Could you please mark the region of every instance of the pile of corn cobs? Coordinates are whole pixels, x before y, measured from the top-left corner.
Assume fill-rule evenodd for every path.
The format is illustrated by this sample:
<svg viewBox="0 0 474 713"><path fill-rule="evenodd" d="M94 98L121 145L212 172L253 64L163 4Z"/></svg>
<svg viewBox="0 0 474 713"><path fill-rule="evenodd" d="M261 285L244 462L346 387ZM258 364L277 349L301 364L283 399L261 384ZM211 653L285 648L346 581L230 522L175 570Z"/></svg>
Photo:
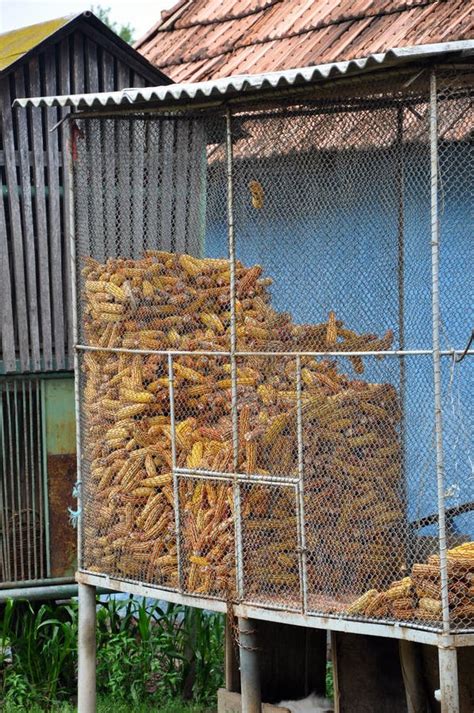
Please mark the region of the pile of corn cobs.
<svg viewBox="0 0 474 713"><path fill-rule="evenodd" d="M231 335L230 272L228 260L203 259L151 250L141 260L110 259L103 265L89 258L83 270L83 336L87 344L105 351L87 351L82 359L83 385L82 438L86 457L84 483L83 569L224 598L235 594L235 506L240 507L245 595L262 600L278 597L286 601L299 597L301 549L297 533L297 495L294 487L244 483L236 500L231 473L295 478L303 471L306 549L309 592L334 597L360 594L367 588L388 585L403 563L403 506L397 426L400 416L396 390L389 384L369 383L340 372L341 359L301 357L301 421L298 417L296 359L287 355L261 355L253 352L368 351L390 349L392 336L359 335L345 328L331 311L327 323L297 326L288 314L276 312L270 304L269 278L262 278L262 267L236 265L236 335L238 351L252 354L236 357L238 442L234 445L231 403L231 362L227 355L198 352L229 352ZM168 356L108 351L119 348L187 352L173 356L174 430L171 422ZM230 475L228 479L179 475L177 493L173 486L173 431L176 468ZM348 357L357 376L365 370L361 357ZM175 495L179 495L179 539L176 535ZM177 551L181 550L182 575L178 582Z"/></svg>
<svg viewBox="0 0 474 713"><path fill-rule="evenodd" d="M380 592L375 589L369 590L349 607L349 613L377 617L382 617L408 620L417 619L428 621L441 621L442 614L440 560L439 555L431 555L425 564L417 563L413 565L411 575L391 584L387 590ZM449 612L450 618L458 620L474 618L474 542L467 542L447 551L448 592Z"/></svg>

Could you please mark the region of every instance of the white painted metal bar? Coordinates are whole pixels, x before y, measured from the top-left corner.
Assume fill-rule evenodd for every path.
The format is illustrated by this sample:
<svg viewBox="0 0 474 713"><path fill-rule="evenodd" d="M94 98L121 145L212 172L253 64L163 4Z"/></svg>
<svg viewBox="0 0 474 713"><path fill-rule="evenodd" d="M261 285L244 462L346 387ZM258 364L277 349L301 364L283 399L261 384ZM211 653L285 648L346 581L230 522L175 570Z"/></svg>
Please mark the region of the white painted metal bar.
<svg viewBox="0 0 474 713"><path fill-rule="evenodd" d="M459 683L458 680L457 651L455 646L451 645L440 645L438 648L439 674L441 697L441 713L460 713Z"/></svg>
<svg viewBox="0 0 474 713"><path fill-rule="evenodd" d="M298 484L299 479L294 477L288 477L271 475L253 474L242 474L238 472L231 472L227 473L219 471L214 471L203 469L195 470L182 467L177 467L176 472L181 475L186 476L205 479L210 478L228 481L232 481L234 478L241 482L256 483L262 483L267 485L284 486L293 486Z"/></svg>
<svg viewBox="0 0 474 713"><path fill-rule="evenodd" d="M178 585L181 592L183 585L180 534L180 512L179 489L178 475L176 453L176 433L175 410L174 383L173 355L168 354L168 369L170 420L171 444L174 506L175 528L177 555Z"/></svg>
<svg viewBox="0 0 474 713"><path fill-rule="evenodd" d="M431 249L432 271L432 316L434 403L436 453L437 492L438 504L438 522L442 616L444 633L450 633L447 560L446 522L445 511L444 472L444 462L442 436L442 408L441 385L440 350L439 257L439 227L438 204L438 137L437 114L437 90L436 73L433 68L430 77L430 147L431 169Z"/></svg>
<svg viewBox="0 0 474 713"><path fill-rule="evenodd" d="M300 586L302 602L302 610L305 614L307 610L307 565L305 517L304 476L304 445L303 438L302 405L301 366L301 359L298 355L296 358L296 388L297 410L297 435L298 457L297 513L298 517L298 542L299 554Z"/></svg>
<svg viewBox="0 0 474 713"><path fill-rule="evenodd" d="M95 586L83 583L78 583L79 611L78 634L78 713L95 713L96 709L96 590Z"/></svg>
<svg viewBox="0 0 474 713"><path fill-rule="evenodd" d="M474 631L447 636L439 629L411 621L408 625L375 621L367 621L362 618L348 619L342 615L306 614L299 612L272 608L268 605L255 605L243 603L234 603L234 614L238 616L313 628L359 634L381 636L397 640L402 639L436 646L441 645L474 646ZM139 582L111 577L81 570L75 575L78 582L90 584L100 588L168 601L174 603L223 613L227 613L227 602L216 597L204 597Z"/></svg>
<svg viewBox="0 0 474 713"><path fill-rule="evenodd" d="M433 350L425 349L421 350L367 351L293 351L287 352L281 351L277 352L269 351L244 351L234 350L235 357L294 357L298 356L304 357L389 357L418 356L422 355L433 356ZM177 356L220 356L231 357L231 351L222 351L200 350L193 351L185 350L167 350L137 349L116 347L96 346L76 344L75 349L81 351L88 351L152 355L166 356L170 354ZM474 350L451 349L453 350L440 350L440 356L451 357L459 355L474 356Z"/></svg>
<svg viewBox="0 0 474 713"><path fill-rule="evenodd" d="M231 111L229 108L226 115L226 154L227 176L227 214L228 246L230 266L230 354L231 376L231 404L232 424L233 472L234 476L238 472L238 452L239 448L238 435L237 371L236 353L237 347L236 316L236 287L235 242L233 208L233 158L232 135L232 118ZM236 573L236 585L237 597L242 598L244 589L242 551L242 535L240 497L240 485L235 477L234 477L233 488L234 518Z"/></svg>

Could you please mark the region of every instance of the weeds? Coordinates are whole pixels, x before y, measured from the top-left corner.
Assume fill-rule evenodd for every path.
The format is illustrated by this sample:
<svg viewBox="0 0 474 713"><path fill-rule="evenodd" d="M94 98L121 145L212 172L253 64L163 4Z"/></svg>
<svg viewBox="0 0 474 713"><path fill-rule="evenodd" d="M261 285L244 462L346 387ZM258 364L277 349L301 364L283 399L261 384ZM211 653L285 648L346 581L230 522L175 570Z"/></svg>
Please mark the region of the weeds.
<svg viewBox="0 0 474 713"><path fill-rule="evenodd" d="M120 705L133 704L133 710L138 711L148 702L155 706L167 704L166 713L174 713L170 701L191 698L202 706L214 704L217 689L222 682L223 656L223 620L221 616L176 605L162 606L158 603L130 598L126 600L110 599L97 604L97 688L99 695L113 701L114 713L121 710ZM0 708L12 713L17 710L50 710L60 712L72 710L60 706L74 697L76 688L78 611L76 602L58 605L50 603L36 606L30 603L9 601L2 609L0 621ZM187 712L194 713L188 705Z"/></svg>

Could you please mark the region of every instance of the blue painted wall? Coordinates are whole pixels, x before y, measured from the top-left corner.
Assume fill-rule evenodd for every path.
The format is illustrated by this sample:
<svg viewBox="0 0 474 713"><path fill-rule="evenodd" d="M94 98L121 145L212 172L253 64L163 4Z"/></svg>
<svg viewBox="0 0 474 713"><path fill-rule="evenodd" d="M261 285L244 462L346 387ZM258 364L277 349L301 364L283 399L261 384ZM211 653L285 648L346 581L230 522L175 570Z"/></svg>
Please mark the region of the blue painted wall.
<svg viewBox="0 0 474 713"><path fill-rule="evenodd" d="M236 161L234 179L237 257L247 265L259 263L274 281L271 289L273 304L278 310L290 312L296 322L324 322L332 309L354 331L382 334L388 329L394 330L394 348L399 348L398 307L398 234L400 223L400 164L393 148L360 152L323 152L250 162ZM442 347L464 348L473 323L472 268L474 255L472 231L472 182L467 181L466 144L441 146L441 269ZM430 157L427 145L405 146L403 166L404 300L405 348L424 349L431 347ZM405 456L410 519L415 519L437 511L434 442L433 370L431 356L406 357L406 390L405 407L406 429ZM473 360L468 358L454 368L448 357L443 362L444 433L447 503L449 507L474 499L473 401L474 385ZM209 172L205 253L213 258L227 255L225 200L222 171L217 167ZM399 385L399 359L366 359L365 379ZM257 178L264 188L265 200L263 210L252 208L248 181ZM459 516L455 522L457 529L474 539L474 515ZM342 367L351 373L350 363L344 359Z"/></svg>

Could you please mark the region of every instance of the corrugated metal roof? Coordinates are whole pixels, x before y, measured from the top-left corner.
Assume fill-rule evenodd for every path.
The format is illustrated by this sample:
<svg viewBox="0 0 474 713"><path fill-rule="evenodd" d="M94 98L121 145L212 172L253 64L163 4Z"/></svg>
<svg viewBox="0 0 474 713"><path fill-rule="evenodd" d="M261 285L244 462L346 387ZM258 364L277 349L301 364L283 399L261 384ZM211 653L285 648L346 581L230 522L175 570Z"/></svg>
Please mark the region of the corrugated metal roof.
<svg viewBox="0 0 474 713"><path fill-rule="evenodd" d="M91 108L96 109L108 106L113 106L153 104L166 106L178 103L197 103L203 101L228 98L247 93L255 93L262 90L281 89L300 86L331 78L364 72L386 65L390 66L424 59L474 51L474 40L435 44L408 48L398 48L364 58L337 63L332 63L297 69L253 75L242 75L198 83L184 83L141 89L126 89L116 92L20 99L15 100L15 106L72 106L79 109Z"/></svg>
<svg viewBox="0 0 474 713"><path fill-rule="evenodd" d="M71 15L58 18L49 21L19 28L5 33L0 34L0 71L4 70L11 65L19 60L39 44L56 33L60 29L72 21L78 15Z"/></svg>
<svg viewBox="0 0 474 713"><path fill-rule="evenodd" d="M260 73L343 61L385 52L392 48L470 39L474 39L474 16L472 0L181 0L172 10L162 14L162 18L135 46L143 55L177 82L199 81L245 73Z"/></svg>

